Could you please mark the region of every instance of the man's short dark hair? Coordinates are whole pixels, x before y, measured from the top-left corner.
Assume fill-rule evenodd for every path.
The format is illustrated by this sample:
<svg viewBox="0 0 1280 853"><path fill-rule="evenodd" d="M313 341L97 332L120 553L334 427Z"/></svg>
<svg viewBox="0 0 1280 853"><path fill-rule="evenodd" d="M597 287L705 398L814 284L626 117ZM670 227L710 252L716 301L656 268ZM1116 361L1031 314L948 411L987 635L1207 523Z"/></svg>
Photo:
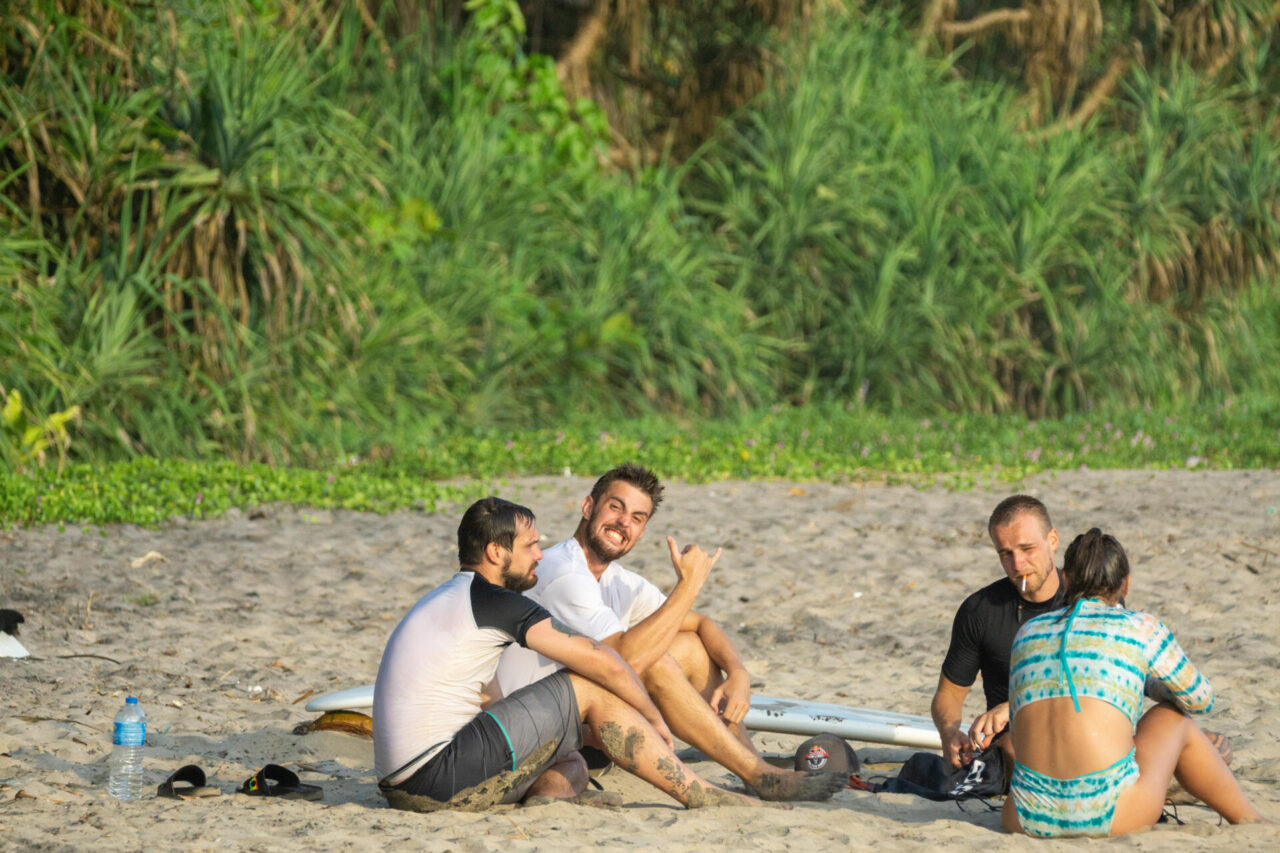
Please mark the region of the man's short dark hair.
<svg viewBox="0 0 1280 853"><path fill-rule="evenodd" d="M622 481L645 493L651 500L650 518L656 512L663 498L664 489L656 475L647 468L632 462L626 462L608 471L596 481L589 496L596 503L614 481Z"/></svg>
<svg viewBox="0 0 1280 853"><path fill-rule="evenodd" d="M467 568L483 562L486 545L495 543L509 550L513 548L516 534L520 521L531 526L535 521L534 513L528 508L500 498L491 496L476 501L464 513L457 532L459 564Z"/></svg>
<svg viewBox="0 0 1280 853"><path fill-rule="evenodd" d="M992 512L988 522L988 531L990 535L998 527L1003 527L1009 524L1019 515L1025 512L1029 512L1039 517L1043 524L1046 532L1053 527L1047 508L1039 499L1025 494L1017 494L1009 497L1001 501Z"/></svg>

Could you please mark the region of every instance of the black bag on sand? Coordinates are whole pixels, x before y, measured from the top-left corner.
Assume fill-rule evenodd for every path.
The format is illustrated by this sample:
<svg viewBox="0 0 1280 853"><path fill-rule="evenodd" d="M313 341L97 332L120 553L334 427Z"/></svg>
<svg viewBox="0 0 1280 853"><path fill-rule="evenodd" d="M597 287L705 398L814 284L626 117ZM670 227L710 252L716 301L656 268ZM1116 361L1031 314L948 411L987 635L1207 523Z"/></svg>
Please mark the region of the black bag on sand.
<svg viewBox="0 0 1280 853"><path fill-rule="evenodd" d="M1005 757L997 742L1006 733L1007 729L996 736L991 743L968 764L957 769L950 766L940 755L929 752L914 753L904 764L897 776L875 786L876 792L907 793L937 801L960 800L973 798L982 799L1006 794L1008 790Z"/></svg>

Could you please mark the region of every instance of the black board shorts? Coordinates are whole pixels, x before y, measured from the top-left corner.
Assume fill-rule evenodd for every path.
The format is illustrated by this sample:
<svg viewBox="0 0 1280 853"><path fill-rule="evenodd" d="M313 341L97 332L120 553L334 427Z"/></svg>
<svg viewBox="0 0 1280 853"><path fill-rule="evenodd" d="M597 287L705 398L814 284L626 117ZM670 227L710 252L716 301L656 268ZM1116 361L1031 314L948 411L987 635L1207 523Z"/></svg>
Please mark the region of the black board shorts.
<svg viewBox="0 0 1280 853"><path fill-rule="evenodd" d="M568 672L563 670L524 687L479 714L458 731L448 745L402 782L392 785L382 781L379 787L392 807L416 811L431 811L443 808L477 810L504 803L517 803L543 772L582 746L581 722L576 698Z"/></svg>

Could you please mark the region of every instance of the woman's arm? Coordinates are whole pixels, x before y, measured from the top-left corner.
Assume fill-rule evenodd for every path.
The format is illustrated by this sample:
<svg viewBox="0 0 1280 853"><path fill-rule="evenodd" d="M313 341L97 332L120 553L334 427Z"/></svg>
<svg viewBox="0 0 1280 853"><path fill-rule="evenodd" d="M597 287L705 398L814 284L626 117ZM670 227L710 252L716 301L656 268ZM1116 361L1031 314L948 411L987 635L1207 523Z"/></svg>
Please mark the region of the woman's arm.
<svg viewBox="0 0 1280 853"><path fill-rule="evenodd" d="M1214 693L1211 683L1189 660L1167 627L1154 617L1144 614L1150 621L1150 638L1147 644L1149 664L1148 686L1153 679L1167 690L1167 701L1171 701L1186 713L1201 714L1211 712L1214 702ZM1164 701L1166 696L1154 697Z"/></svg>

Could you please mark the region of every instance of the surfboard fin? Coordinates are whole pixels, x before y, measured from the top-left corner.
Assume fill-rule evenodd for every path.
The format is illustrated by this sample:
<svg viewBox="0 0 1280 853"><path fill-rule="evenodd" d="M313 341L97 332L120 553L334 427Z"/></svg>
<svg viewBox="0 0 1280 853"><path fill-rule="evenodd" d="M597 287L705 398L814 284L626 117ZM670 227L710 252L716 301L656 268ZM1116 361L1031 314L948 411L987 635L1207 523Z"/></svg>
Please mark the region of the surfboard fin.
<svg viewBox="0 0 1280 853"><path fill-rule="evenodd" d="M315 720L309 723L303 723L294 728L294 733L300 735L306 734L317 731L339 731L372 738L372 718L366 714L350 711L335 711L325 713Z"/></svg>

